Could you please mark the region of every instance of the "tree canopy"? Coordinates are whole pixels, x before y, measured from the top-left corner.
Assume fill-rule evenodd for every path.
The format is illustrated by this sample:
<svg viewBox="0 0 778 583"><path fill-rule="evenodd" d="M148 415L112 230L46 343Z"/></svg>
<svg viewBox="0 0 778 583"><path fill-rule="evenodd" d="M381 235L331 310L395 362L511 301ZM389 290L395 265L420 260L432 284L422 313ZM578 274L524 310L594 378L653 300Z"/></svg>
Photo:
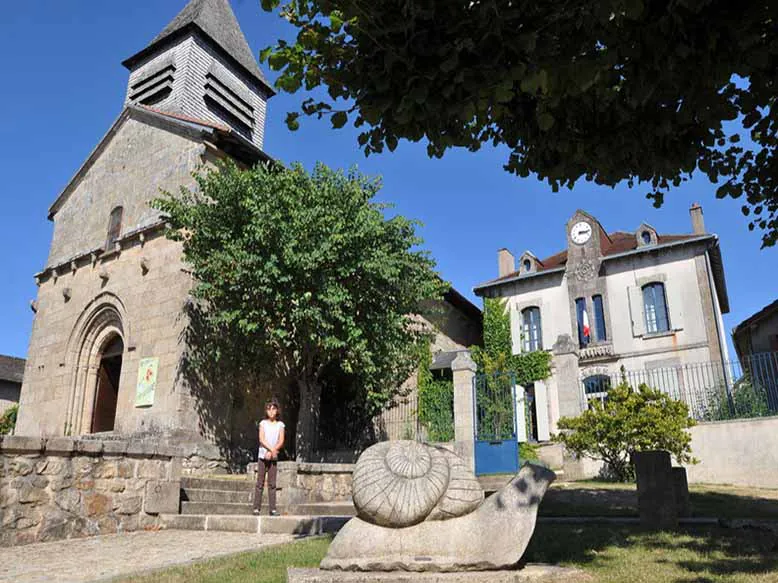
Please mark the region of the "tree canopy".
<svg viewBox="0 0 778 583"><path fill-rule="evenodd" d="M377 409L388 401L415 367L418 343L426 339L426 332L413 324L412 316L423 301L441 297L445 286L434 270L434 260L421 248L414 222L400 216L384 217L385 206L372 201L381 183L354 172L335 171L320 164L310 174L298 164L288 168L266 165L243 171L232 163L226 163L197 177L198 190L169 194L153 203L170 218L169 237L183 242L183 254L196 283L192 295L202 306L212 329L225 330L275 378L290 379L299 389L299 408L296 435L297 458L306 460L315 451L324 372L333 367L359 380L357 384L367 403Z"/></svg>
<svg viewBox="0 0 778 583"><path fill-rule="evenodd" d="M645 183L648 196L660 207L665 194L699 170L717 185L717 197L745 197L742 208L751 229L760 228L764 247L778 241L778 109L774 108L778 61L778 3L763 0L736 2L725 0L566 0L558 3L521 0L434 1L380 0L261 0L265 10L277 9L298 30L295 42L280 41L261 53L272 69L281 72L275 87L288 92L326 88L286 117L289 128L299 127L299 115L328 116L336 129L350 122L363 129L358 139L366 154L396 148L399 139L426 140L429 155L440 157L450 147L480 148L484 144L506 145L510 152L504 169L521 177L534 173L554 188L571 187L581 178L603 185Z"/></svg>

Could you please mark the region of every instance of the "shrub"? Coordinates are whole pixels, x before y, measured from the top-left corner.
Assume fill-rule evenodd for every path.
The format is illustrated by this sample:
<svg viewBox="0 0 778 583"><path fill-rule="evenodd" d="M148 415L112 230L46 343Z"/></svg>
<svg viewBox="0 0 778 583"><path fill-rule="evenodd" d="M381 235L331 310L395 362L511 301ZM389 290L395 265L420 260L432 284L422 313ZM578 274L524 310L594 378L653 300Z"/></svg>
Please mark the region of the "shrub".
<svg viewBox="0 0 778 583"><path fill-rule="evenodd" d="M590 408L577 417L564 417L559 420L558 428L564 432L554 437L576 455L584 455L605 462L608 467L608 473L620 482L634 479L634 469L629 461L633 452L649 450L666 450L680 463L697 463L691 455L691 437L687 430L697 423L689 417L688 408L685 403L673 399L666 394L642 384L635 390L626 381L609 390L605 403L595 401L590 404Z"/></svg>
<svg viewBox="0 0 778 583"><path fill-rule="evenodd" d="M14 404L5 411L0 418L0 435L13 434L18 414L18 405Z"/></svg>

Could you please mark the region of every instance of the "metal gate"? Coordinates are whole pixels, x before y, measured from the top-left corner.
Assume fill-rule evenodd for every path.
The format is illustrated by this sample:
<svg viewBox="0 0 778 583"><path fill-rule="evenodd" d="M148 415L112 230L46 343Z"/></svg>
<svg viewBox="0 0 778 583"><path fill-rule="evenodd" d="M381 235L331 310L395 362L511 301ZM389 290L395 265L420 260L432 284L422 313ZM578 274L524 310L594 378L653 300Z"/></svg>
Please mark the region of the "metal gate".
<svg viewBox="0 0 778 583"><path fill-rule="evenodd" d="M498 373L490 375L475 375L473 389L474 393L475 473L479 475L509 473L516 473L519 466L516 414L516 390L515 375L508 373Z"/></svg>

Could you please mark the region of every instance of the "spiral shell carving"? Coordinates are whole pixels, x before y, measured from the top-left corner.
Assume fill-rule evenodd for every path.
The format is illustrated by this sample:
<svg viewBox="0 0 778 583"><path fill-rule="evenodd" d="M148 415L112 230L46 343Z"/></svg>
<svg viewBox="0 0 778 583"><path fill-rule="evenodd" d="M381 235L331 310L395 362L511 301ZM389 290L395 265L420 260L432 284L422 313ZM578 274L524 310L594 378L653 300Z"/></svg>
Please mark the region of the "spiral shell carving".
<svg viewBox="0 0 778 583"><path fill-rule="evenodd" d="M369 522L383 526L394 527L410 526L428 520L443 520L466 514L475 509L484 499L483 489L463 460L448 450L412 441L390 441L373 445L361 455L356 465L352 481L353 501L359 517Z"/></svg>

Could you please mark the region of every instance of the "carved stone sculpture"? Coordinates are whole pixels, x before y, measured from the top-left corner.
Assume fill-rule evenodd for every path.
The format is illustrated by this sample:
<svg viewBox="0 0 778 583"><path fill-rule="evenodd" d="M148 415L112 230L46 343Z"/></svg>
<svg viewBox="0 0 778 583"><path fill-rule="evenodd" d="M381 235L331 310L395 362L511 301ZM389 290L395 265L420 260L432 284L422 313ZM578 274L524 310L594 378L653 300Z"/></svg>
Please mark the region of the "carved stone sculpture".
<svg viewBox="0 0 778 583"><path fill-rule="evenodd" d="M508 484L485 500L482 488L463 460L446 449L409 441L396 441L377 444L364 452L358 461L353 476L353 498L358 515L347 523L332 542L320 568L327 570L386 571L398 570L417 571L444 571L487 570L515 567L521 558L534 530L538 505L556 474L542 467L526 464Z"/></svg>

